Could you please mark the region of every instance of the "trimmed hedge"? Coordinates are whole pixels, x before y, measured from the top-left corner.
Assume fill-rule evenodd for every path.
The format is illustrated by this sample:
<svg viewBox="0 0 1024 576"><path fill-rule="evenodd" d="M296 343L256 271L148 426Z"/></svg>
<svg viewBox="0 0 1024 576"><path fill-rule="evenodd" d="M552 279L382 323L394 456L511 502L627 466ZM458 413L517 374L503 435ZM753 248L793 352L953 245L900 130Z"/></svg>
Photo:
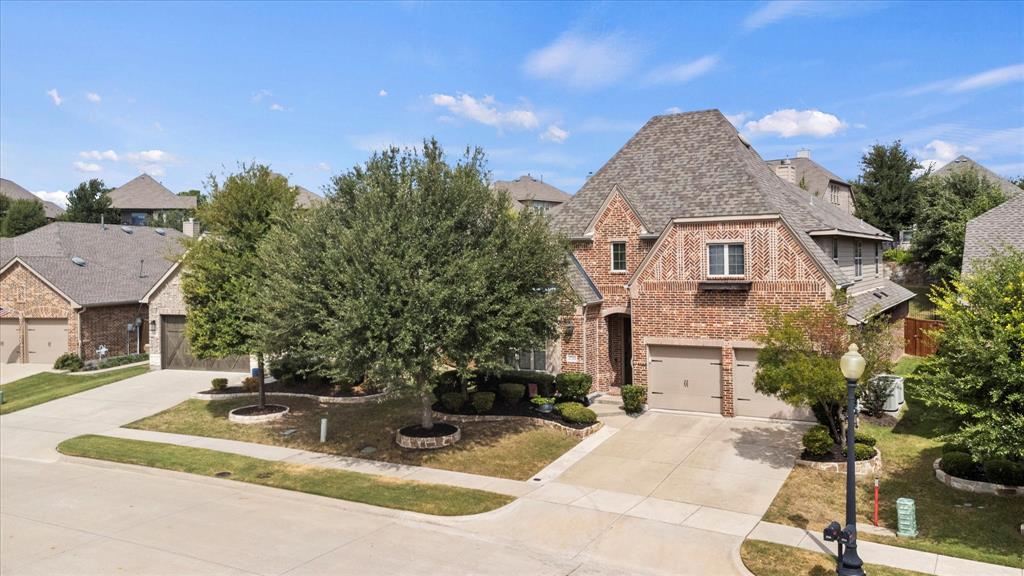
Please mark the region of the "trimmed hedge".
<svg viewBox="0 0 1024 576"><path fill-rule="evenodd" d="M466 399L460 392L448 392L441 395L440 398L442 404L447 411L454 413L459 412L464 404Z"/></svg>
<svg viewBox="0 0 1024 576"><path fill-rule="evenodd" d="M988 481L994 483L1012 486L1024 486L1024 463L998 458L984 463L983 467L985 475Z"/></svg>
<svg viewBox="0 0 1024 576"><path fill-rule="evenodd" d="M242 380L242 385L244 389L248 392L255 392L259 390L259 378L252 376L248 376Z"/></svg>
<svg viewBox="0 0 1024 576"><path fill-rule="evenodd" d="M855 459L858 461L868 460L874 457L876 451L874 447L869 445L859 443L855 443ZM844 446L843 454L846 456L848 452Z"/></svg>
<svg viewBox="0 0 1024 576"><path fill-rule="evenodd" d="M555 409L566 422L577 424L594 424L597 420L597 416L595 412L579 403L575 402L566 402L555 405Z"/></svg>
<svg viewBox="0 0 1024 576"><path fill-rule="evenodd" d="M213 390L223 390L227 388L228 384L228 378L213 378L211 381L211 386Z"/></svg>
<svg viewBox="0 0 1024 576"><path fill-rule="evenodd" d="M949 475L959 478L966 479L973 479L977 478L978 467L969 454L962 452L948 452L943 455L940 464L940 468Z"/></svg>
<svg viewBox="0 0 1024 576"><path fill-rule="evenodd" d="M944 455L951 452L959 452L967 454L970 454L970 449L965 445L958 443L954 442L950 442L942 446L942 454Z"/></svg>
<svg viewBox="0 0 1024 576"><path fill-rule="evenodd" d="M97 364L97 369L104 369L148 360L149 356L148 354L129 354L131 355L126 355L108 358L101 361Z"/></svg>
<svg viewBox="0 0 1024 576"><path fill-rule="evenodd" d="M866 433L862 432L855 432L855 444L863 444L869 446L875 446L877 442L876 438Z"/></svg>
<svg viewBox="0 0 1024 576"><path fill-rule="evenodd" d="M491 392L477 392L471 395L471 402L477 413L484 413L490 411L493 406L495 398L495 394Z"/></svg>
<svg viewBox="0 0 1024 576"><path fill-rule="evenodd" d="M499 391L503 399L508 406L513 406L522 400L526 392L526 385L515 383L503 383L499 385Z"/></svg>
<svg viewBox="0 0 1024 576"><path fill-rule="evenodd" d="M471 390L475 387L484 390L498 392L501 384L520 384L525 386L532 383L538 385L538 394L550 396L554 394L554 384L555 376L544 372L511 370L489 373L474 371L467 378L467 390ZM448 392L461 392L461 383L456 369L435 373L433 380L435 395L439 396Z"/></svg>
<svg viewBox="0 0 1024 576"><path fill-rule="evenodd" d="M818 457L824 456L830 452L835 444L832 440L826 427L818 425L813 427L803 435L802 442L806 452L810 455Z"/></svg>
<svg viewBox="0 0 1024 576"><path fill-rule="evenodd" d="M621 388L621 394L625 411L628 414L638 414L643 411L643 407L647 400L647 391L645 387L634 385L626 385Z"/></svg>
<svg viewBox="0 0 1024 576"><path fill-rule="evenodd" d="M54 369L76 371L82 370L84 366L84 362L80 355L68 352L63 354L57 358L53 365Z"/></svg>
<svg viewBox="0 0 1024 576"><path fill-rule="evenodd" d="M585 398L589 394L592 384L592 378L589 374L578 372L562 372L555 379L555 385L560 396L567 399L578 400Z"/></svg>

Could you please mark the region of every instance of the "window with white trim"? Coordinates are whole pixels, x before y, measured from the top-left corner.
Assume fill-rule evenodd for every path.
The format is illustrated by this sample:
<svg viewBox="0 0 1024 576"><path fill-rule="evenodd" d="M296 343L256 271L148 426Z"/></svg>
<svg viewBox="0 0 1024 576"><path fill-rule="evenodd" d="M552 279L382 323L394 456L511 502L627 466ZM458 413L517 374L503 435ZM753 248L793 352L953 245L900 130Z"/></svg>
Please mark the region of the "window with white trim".
<svg viewBox="0 0 1024 576"><path fill-rule="evenodd" d="M626 242L613 242L611 245L611 270L614 272L627 272L626 247Z"/></svg>
<svg viewBox="0 0 1024 576"><path fill-rule="evenodd" d="M875 273L878 274L880 270L880 248L878 242L874 242L874 263Z"/></svg>
<svg viewBox="0 0 1024 576"><path fill-rule="evenodd" d="M830 194L830 201L835 205L840 205L839 189L837 185L833 183L829 183L828 187Z"/></svg>
<svg viewBox="0 0 1024 576"><path fill-rule="evenodd" d="M742 243L728 244L708 244L708 276L743 276L745 272L744 246Z"/></svg>
<svg viewBox="0 0 1024 576"><path fill-rule="evenodd" d="M863 273L862 250L862 241L857 239L855 246L854 263L855 273L855 277L862 277Z"/></svg>
<svg viewBox="0 0 1024 576"><path fill-rule="evenodd" d="M838 265L839 261L839 242L837 238L833 237L832 240L832 259L834 263Z"/></svg>

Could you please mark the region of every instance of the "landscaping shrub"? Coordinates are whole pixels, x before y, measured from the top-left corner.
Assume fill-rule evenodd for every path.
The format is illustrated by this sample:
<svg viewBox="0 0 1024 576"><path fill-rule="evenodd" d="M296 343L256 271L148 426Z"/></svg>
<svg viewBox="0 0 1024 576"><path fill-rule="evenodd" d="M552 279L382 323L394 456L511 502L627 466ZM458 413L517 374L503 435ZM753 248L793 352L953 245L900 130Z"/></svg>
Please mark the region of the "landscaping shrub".
<svg viewBox="0 0 1024 576"><path fill-rule="evenodd" d="M626 385L621 388L621 394L625 411L629 414L637 414L643 411L643 408L647 398L646 393L647 391L645 387L634 385Z"/></svg>
<svg viewBox="0 0 1024 576"><path fill-rule="evenodd" d="M874 457L875 453L875 449L873 446L859 443L855 443L855 459L858 461L868 460ZM846 456L848 452L844 446L843 454Z"/></svg>
<svg viewBox="0 0 1024 576"><path fill-rule="evenodd" d="M227 378L213 378L211 381L211 385L213 390L223 390L227 388L228 382Z"/></svg>
<svg viewBox="0 0 1024 576"><path fill-rule="evenodd" d="M951 442L946 444L942 448L942 454L944 455L951 452L960 452L970 454L970 449L965 445L961 443L955 442Z"/></svg>
<svg viewBox="0 0 1024 576"><path fill-rule="evenodd" d="M989 482L1006 485L1015 486L1024 486L1024 463L1015 462L1007 459L999 458L985 462L983 467L986 478Z"/></svg>
<svg viewBox="0 0 1024 576"><path fill-rule="evenodd" d="M259 378L252 376L248 376L242 380L242 385L244 389L248 392L257 392L259 389Z"/></svg>
<svg viewBox="0 0 1024 576"><path fill-rule="evenodd" d="M566 422L576 424L594 424L597 420L597 416L595 412L579 403L575 402L565 402L555 406L555 409Z"/></svg>
<svg viewBox="0 0 1024 576"><path fill-rule="evenodd" d="M894 377L886 375L881 375L870 379L865 383L857 388L862 412L876 418L885 415L884 406L895 387L895 381Z"/></svg>
<svg viewBox="0 0 1024 576"><path fill-rule="evenodd" d="M107 358L99 362L97 366L98 369L104 369L148 360L149 356L148 354L129 354L131 355L126 355Z"/></svg>
<svg viewBox="0 0 1024 576"><path fill-rule="evenodd" d="M824 456L832 450L834 443L826 427L819 425L813 427L804 434L802 441L804 447L807 454L818 457Z"/></svg>
<svg viewBox="0 0 1024 576"><path fill-rule="evenodd" d="M471 400L472 404L477 413L481 414L490 411L493 406L495 398L495 394L491 392L477 392L471 395Z"/></svg>
<svg viewBox="0 0 1024 576"><path fill-rule="evenodd" d="M554 404L554 397L549 397L537 395L531 399L531 403L537 406L540 406L548 404Z"/></svg>
<svg viewBox="0 0 1024 576"><path fill-rule="evenodd" d="M509 406L513 406L521 401L526 391L526 386L522 384L512 383L504 383L499 386L500 395Z"/></svg>
<svg viewBox="0 0 1024 576"><path fill-rule="evenodd" d="M278 378L282 385L286 387L293 387L296 383L296 379L294 374L283 374Z"/></svg>
<svg viewBox="0 0 1024 576"><path fill-rule="evenodd" d="M54 369L76 371L82 370L84 366L84 362L79 355L70 352L60 355L53 364Z"/></svg>
<svg viewBox="0 0 1024 576"><path fill-rule="evenodd" d="M859 432L859 431L855 433L855 443L859 444L863 444L869 446L875 446L877 442L876 438L864 432Z"/></svg>
<svg viewBox="0 0 1024 576"><path fill-rule="evenodd" d="M465 398L460 392L449 392L441 395L441 403L448 412L456 413L460 411L465 402Z"/></svg>
<svg viewBox="0 0 1024 576"><path fill-rule="evenodd" d="M944 454L941 460L940 466L943 471L952 476L965 479L973 479L978 477L978 468L969 454L962 452L949 452Z"/></svg>
<svg viewBox="0 0 1024 576"><path fill-rule="evenodd" d="M515 370L501 372L490 377L492 377L506 383L528 384L532 383L537 384L539 388L543 385L549 385L555 382L555 376L544 372Z"/></svg>
<svg viewBox="0 0 1024 576"><path fill-rule="evenodd" d="M325 384L325 380L323 376L319 374L308 374L306 380L310 387L315 389L321 387Z"/></svg>
<svg viewBox="0 0 1024 576"><path fill-rule="evenodd" d="M460 392L460 388L457 371L453 370L447 370L449 371L439 372L434 375L433 380L434 391L436 396L440 397L447 393Z"/></svg>
<svg viewBox="0 0 1024 576"><path fill-rule="evenodd" d="M883 252L883 260L897 263L898 264L907 264L913 261L913 256L910 251L897 248L893 248Z"/></svg>
<svg viewBox="0 0 1024 576"><path fill-rule="evenodd" d="M582 400L589 394L592 383L592 377L586 373L574 372L562 372L555 379L555 383L559 396L566 399L577 400Z"/></svg>

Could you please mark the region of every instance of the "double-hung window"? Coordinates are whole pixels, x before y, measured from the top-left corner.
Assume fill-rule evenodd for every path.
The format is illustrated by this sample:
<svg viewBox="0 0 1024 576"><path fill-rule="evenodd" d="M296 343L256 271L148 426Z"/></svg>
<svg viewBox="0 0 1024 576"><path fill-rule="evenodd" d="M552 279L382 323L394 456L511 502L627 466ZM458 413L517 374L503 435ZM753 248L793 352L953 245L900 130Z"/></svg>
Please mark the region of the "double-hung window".
<svg viewBox="0 0 1024 576"><path fill-rule="evenodd" d="M627 272L626 246L626 242L612 242L611 247L611 272Z"/></svg>
<svg viewBox="0 0 1024 576"><path fill-rule="evenodd" d="M855 277L859 278L863 276L862 248L862 241L857 239L855 246L854 262L855 272Z"/></svg>
<svg viewBox="0 0 1024 576"><path fill-rule="evenodd" d="M723 244L708 244L708 275L713 277L716 276L744 276L745 270L744 245L740 243L730 244L721 243Z"/></svg>

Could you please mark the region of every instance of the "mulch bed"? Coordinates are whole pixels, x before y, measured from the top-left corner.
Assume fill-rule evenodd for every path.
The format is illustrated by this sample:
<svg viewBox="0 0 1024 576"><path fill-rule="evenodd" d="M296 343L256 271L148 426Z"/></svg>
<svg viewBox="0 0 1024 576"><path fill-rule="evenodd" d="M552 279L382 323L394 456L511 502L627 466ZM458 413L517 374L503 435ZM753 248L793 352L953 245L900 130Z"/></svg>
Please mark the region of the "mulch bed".
<svg viewBox="0 0 1024 576"><path fill-rule="evenodd" d="M458 428L450 424L439 422L435 422L432 428L426 429L419 425L408 426L400 429L400 433L406 437L421 438L432 438L449 436L457 432Z"/></svg>
<svg viewBox="0 0 1024 576"><path fill-rule="evenodd" d="M270 404L267 404L262 410L258 405L248 406L234 410L234 414L241 416L258 416L281 413L288 409L286 406Z"/></svg>
<svg viewBox="0 0 1024 576"><path fill-rule="evenodd" d="M328 397L360 397L372 395L377 393L376 391L364 394L353 394L346 390L336 391L332 386L326 385L314 386L305 381L295 382L288 386L283 385L281 381L275 381L265 383L264 388L267 393L281 393L304 394ZM216 395L225 394L235 394L249 392L258 392L258 389L250 391L241 386L232 386L219 390L209 389L200 393L205 394Z"/></svg>
<svg viewBox="0 0 1024 576"><path fill-rule="evenodd" d="M537 411L531 402L522 402L510 407L499 397L497 397L491 410L482 414L484 415L528 417L552 421L567 427L579 430L593 426L593 424L583 424L566 422L556 411L545 413ZM447 414L467 416L475 416L480 415L473 408L471 403L467 402L459 412L450 412L442 403L438 402L431 407L436 411Z"/></svg>

